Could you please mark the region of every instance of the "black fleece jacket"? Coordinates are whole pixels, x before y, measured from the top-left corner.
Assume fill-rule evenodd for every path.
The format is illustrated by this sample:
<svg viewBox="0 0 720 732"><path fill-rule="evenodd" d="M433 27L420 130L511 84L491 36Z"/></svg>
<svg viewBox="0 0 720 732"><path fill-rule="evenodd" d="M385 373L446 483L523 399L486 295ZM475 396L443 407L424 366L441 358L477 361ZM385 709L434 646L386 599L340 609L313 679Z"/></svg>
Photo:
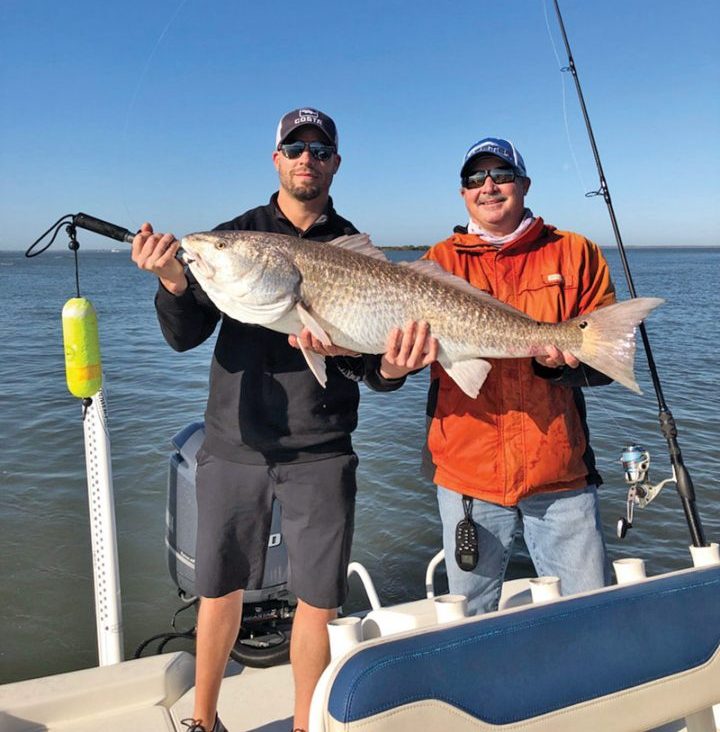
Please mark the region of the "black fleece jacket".
<svg viewBox="0 0 720 732"><path fill-rule="evenodd" d="M211 364L209 394L205 415L206 436L204 446L208 452L222 458L247 464L265 464L308 461L352 452L350 433L356 428L359 397L358 381L363 380L374 390L389 391L398 388L404 380L385 380L379 374L379 356L326 358L327 384L323 389L308 368L301 352L288 344L287 335L259 326L241 323L220 312L210 300L191 272L186 271L189 288L180 296L172 295L160 284L155 300L157 313L163 335L173 349L183 351L196 347L211 336L219 320L221 325ZM325 213L305 232L298 231L279 209L275 192L268 204L248 211L232 220L219 225L216 230L250 230L291 235L314 241L329 241L339 236L358 233L352 223L337 215L330 199Z"/></svg>

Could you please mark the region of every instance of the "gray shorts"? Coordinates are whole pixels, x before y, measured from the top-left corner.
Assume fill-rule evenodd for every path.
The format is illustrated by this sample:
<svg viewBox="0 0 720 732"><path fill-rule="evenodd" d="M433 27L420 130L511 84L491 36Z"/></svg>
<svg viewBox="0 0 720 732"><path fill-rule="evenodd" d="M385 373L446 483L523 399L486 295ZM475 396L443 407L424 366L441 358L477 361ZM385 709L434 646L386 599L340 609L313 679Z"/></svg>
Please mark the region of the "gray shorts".
<svg viewBox="0 0 720 732"><path fill-rule="evenodd" d="M239 589L257 589L261 587L265 557L270 532L273 497L277 498L282 510L282 533L288 554L288 587L298 598L315 607L332 608L342 605L348 593L347 573L354 526L357 456L353 454L301 463L266 465L240 464L221 459L202 449L197 454L196 488L198 512L195 577L197 594L206 597L219 597Z"/></svg>

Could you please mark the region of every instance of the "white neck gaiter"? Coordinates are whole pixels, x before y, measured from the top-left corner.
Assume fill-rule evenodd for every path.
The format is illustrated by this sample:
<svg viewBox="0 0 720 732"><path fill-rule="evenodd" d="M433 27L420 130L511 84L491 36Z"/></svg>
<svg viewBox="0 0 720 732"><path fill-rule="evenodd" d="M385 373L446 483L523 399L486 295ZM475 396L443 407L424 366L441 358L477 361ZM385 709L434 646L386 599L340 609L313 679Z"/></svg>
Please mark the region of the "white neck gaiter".
<svg viewBox="0 0 720 732"><path fill-rule="evenodd" d="M521 222L515 230L509 234L499 237L488 233L472 220L469 221L467 228L469 234L475 234L480 236L489 243L499 247L510 242L517 240L535 221L535 217L530 209L525 208Z"/></svg>

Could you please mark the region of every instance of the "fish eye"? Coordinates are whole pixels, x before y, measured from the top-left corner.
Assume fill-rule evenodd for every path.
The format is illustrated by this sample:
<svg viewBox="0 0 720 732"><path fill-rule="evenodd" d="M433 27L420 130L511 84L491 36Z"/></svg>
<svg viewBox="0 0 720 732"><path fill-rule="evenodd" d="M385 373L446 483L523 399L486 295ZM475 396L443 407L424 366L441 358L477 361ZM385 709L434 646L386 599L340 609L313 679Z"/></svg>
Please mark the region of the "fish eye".
<svg viewBox="0 0 720 732"><path fill-rule="evenodd" d="M215 248L218 249L224 249L226 245L224 241L218 241L217 243L216 241Z"/></svg>
<svg viewBox="0 0 720 732"><path fill-rule="evenodd" d="M583 321L578 324L578 326L579 328L584 329L588 326L588 322L587 321Z"/></svg>

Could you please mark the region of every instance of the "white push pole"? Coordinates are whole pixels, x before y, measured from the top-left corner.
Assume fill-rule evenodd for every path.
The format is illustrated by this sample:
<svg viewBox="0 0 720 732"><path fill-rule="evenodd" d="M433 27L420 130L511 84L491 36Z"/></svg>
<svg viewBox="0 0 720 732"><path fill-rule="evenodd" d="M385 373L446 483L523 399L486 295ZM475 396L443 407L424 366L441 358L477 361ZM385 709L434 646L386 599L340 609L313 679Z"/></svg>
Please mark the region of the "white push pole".
<svg viewBox="0 0 720 732"><path fill-rule="evenodd" d="M98 653L100 666L115 664L123 660L123 639L119 574L109 433L107 427L107 411L102 387L92 398L83 419L93 566Z"/></svg>

